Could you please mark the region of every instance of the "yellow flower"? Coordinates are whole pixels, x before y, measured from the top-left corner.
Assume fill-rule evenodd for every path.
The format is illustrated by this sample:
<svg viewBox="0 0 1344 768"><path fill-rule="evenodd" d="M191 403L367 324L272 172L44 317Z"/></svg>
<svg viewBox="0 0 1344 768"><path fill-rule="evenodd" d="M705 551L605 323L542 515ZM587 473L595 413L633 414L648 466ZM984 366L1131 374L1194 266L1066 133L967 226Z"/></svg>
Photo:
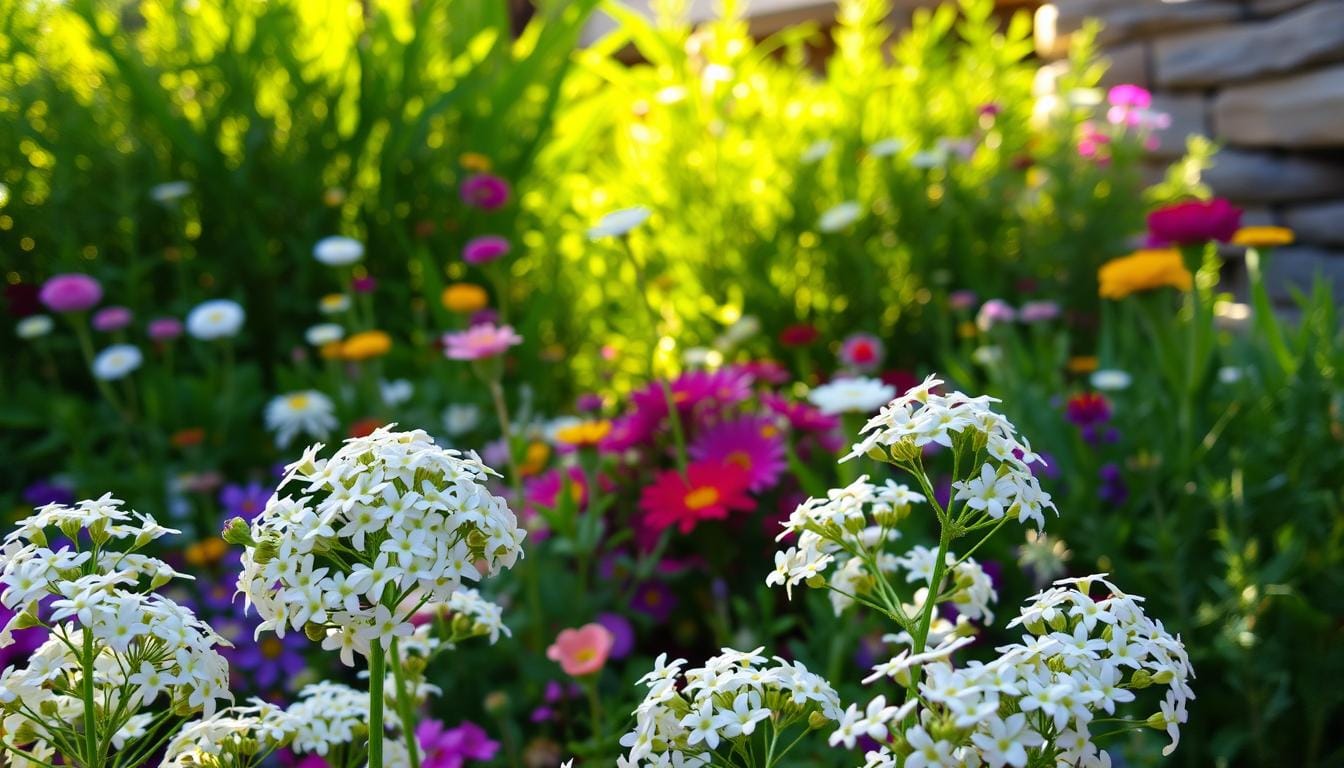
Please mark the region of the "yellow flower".
<svg viewBox="0 0 1344 768"><path fill-rule="evenodd" d="M599 443L611 430L611 422L607 420L589 420L555 430L554 437L557 442L576 447L591 447Z"/></svg>
<svg viewBox="0 0 1344 768"><path fill-rule="evenodd" d="M1172 287L1182 291L1190 290L1193 283L1192 275L1184 264L1180 253L1176 248L1141 250L1107 262L1098 270L1099 294L1102 298L1121 299L1134 293L1147 291L1166 286Z"/></svg>
<svg viewBox="0 0 1344 768"><path fill-rule="evenodd" d="M470 283L455 283L447 286L442 292L441 301L444 307L450 311L462 314L470 314L485 308L488 304L488 296L484 288L478 285Z"/></svg>
<svg viewBox="0 0 1344 768"><path fill-rule="evenodd" d="M1069 358L1066 365L1067 371L1073 374L1084 374L1091 373L1097 370L1099 366L1099 359L1095 356L1074 356Z"/></svg>
<svg viewBox="0 0 1344 768"><path fill-rule="evenodd" d="M319 302L319 311L324 314L334 314L346 311L350 308L351 302L349 295L338 293L324 295Z"/></svg>
<svg viewBox="0 0 1344 768"><path fill-rule="evenodd" d="M353 361L361 361L384 355L390 350L392 343L391 338L385 331L371 330L355 334L341 342L340 355L342 359Z"/></svg>
<svg viewBox="0 0 1344 768"><path fill-rule="evenodd" d="M1247 226L1239 229L1233 236L1232 244L1258 248L1265 248L1286 245L1293 243L1295 238L1293 231L1285 227L1269 226Z"/></svg>
<svg viewBox="0 0 1344 768"><path fill-rule="evenodd" d="M959 337L964 338L972 338L976 336L977 332L975 324L970 321L964 321L957 326L957 332Z"/></svg>
<svg viewBox="0 0 1344 768"><path fill-rule="evenodd" d="M544 469L550 456L550 449L544 442L534 441L527 445L524 451L524 455L518 469L520 475L525 477L537 474Z"/></svg>
<svg viewBox="0 0 1344 768"><path fill-rule="evenodd" d="M228 552L228 546L221 538L213 537L199 541L188 546L183 555L189 564L196 566L202 566L212 564L219 561Z"/></svg>

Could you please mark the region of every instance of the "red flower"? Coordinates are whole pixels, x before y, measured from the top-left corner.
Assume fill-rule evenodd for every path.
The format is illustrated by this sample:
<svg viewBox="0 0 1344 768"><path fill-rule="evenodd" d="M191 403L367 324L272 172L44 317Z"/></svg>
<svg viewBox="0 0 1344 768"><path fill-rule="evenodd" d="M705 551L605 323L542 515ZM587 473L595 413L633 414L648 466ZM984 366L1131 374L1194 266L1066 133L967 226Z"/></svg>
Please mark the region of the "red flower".
<svg viewBox="0 0 1344 768"><path fill-rule="evenodd" d="M741 468L718 462L697 462L689 465L684 479L676 470L668 470L659 474L652 484L644 488L639 504L644 513L643 523L657 532L676 525L682 533L689 533L700 521L726 518L731 511L744 511L752 509L754 504L747 492L749 477Z"/></svg>
<svg viewBox="0 0 1344 768"><path fill-rule="evenodd" d="M1211 240L1229 242L1240 227L1242 211L1222 197L1207 201L1185 201L1152 212L1148 215L1149 243L1154 246L1199 244Z"/></svg>
<svg viewBox="0 0 1344 768"><path fill-rule="evenodd" d="M380 427L384 425L384 421L379 419L370 417L357 420L350 425L348 436L352 438L358 438L367 436Z"/></svg>
<svg viewBox="0 0 1344 768"><path fill-rule="evenodd" d="M798 347L810 345L819 338L819 332L812 324L802 323L788 326L779 333L779 342L786 347Z"/></svg>

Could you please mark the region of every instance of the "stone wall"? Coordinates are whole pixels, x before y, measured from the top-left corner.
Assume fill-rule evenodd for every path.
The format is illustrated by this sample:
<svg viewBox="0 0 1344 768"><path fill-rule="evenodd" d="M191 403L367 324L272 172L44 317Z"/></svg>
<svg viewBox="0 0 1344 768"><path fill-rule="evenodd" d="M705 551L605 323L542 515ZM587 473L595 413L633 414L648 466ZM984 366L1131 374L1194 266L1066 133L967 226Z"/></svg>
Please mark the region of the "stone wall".
<svg viewBox="0 0 1344 768"><path fill-rule="evenodd" d="M1291 285L1306 286L1318 272L1334 283L1337 296L1344 297L1344 0L1055 0L1036 11L1037 45L1041 57L1054 60L1066 52L1068 37L1092 17L1104 24L1097 40L1111 65L1104 84L1135 83L1153 90L1155 107L1172 115L1172 127L1162 134L1155 164L1180 155L1186 134L1198 133L1214 139L1222 148L1204 179L1215 192L1245 207L1247 223L1284 225L1297 232L1298 244L1278 250L1269 271L1269 284L1280 300L1288 299Z"/></svg>

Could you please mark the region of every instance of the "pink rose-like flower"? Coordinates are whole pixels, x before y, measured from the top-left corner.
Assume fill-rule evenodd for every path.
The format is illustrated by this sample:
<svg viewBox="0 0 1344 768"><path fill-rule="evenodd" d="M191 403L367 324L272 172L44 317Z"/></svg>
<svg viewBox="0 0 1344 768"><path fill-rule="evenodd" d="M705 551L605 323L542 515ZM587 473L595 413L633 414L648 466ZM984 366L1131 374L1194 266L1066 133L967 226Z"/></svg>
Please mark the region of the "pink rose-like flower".
<svg viewBox="0 0 1344 768"><path fill-rule="evenodd" d="M101 299L103 294L101 285L97 280L87 275L76 273L55 275L45 282L41 289L39 296L42 303L51 311L63 313L86 311L96 305Z"/></svg>
<svg viewBox="0 0 1344 768"><path fill-rule="evenodd" d="M559 663L566 674L577 677L597 672L604 666L614 643L614 635L604 626L597 623L591 623L577 629L566 629L561 631L554 642L547 650L547 657Z"/></svg>
<svg viewBox="0 0 1344 768"><path fill-rule="evenodd" d="M466 263L475 265L492 262L508 254L511 246L508 240L502 237L494 235L486 235L474 238L466 243L462 253L462 258Z"/></svg>
<svg viewBox="0 0 1344 768"><path fill-rule="evenodd" d="M1192 200L1179 203L1151 212L1147 217L1149 243L1153 246L1198 244L1212 240L1228 243L1241 225L1242 210L1222 197L1207 201Z"/></svg>
<svg viewBox="0 0 1344 768"><path fill-rule="evenodd" d="M101 309L93 315L91 322L92 327L98 332L110 332L120 330L129 326L133 318L131 310L123 306L112 306Z"/></svg>
<svg viewBox="0 0 1344 768"><path fill-rule="evenodd" d="M498 356L508 349L521 343L522 339L510 325L498 326L488 323L474 325L466 331L444 334L443 341L446 356L451 359L462 360L475 360Z"/></svg>
<svg viewBox="0 0 1344 768"><path fill-rule="evenodd" d="M150 321L147 327L147 333L150 339L161 342L175 339L181 336L183 332L183 324L174 317L159 317Z"/></svg>
<svg viewBox="0 0 1344 768"><path fill-rule="evenodd" d="M460 196L464 203L485 210L495 210L501 208L510 200L510 187L507 181L497 176L483 173L472 175L464 180L459 189Z"/></svg>

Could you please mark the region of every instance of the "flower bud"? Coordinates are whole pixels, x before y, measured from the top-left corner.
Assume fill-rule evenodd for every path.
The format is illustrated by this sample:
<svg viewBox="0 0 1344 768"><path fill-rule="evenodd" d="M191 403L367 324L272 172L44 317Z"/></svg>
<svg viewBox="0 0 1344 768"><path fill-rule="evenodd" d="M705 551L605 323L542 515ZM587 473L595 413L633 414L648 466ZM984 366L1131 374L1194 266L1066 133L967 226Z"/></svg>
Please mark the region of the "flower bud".
<svg viewBox="0 0 1344 768"><path fill-rule="evenodd" d="M1152 674L1146 670L1140 669L1135 671L1132 675L1129 683L1129 687L1135 689L1143 689L1149 687L1152 683Z"/></svg>
<svg viewBox="0 0 1344 768"><path fill-rule="evenodd" d="M890 454L897 462L904 463L910 462L922 455L922 449L916 445L913 438L907 436L889 447Z"/></svg>
<svg viewBox="0 0 1344 768"><path fill-rule="evenodd" d="M1157 712L1147 718L1145 722L1145 726L1158 730L1164 730L1168 723L1167 718L1162 712Z"/></svg>
<svg viewBox="0 0 1344 768"><path fill-rule="evenodd" d="M1174 679L1175 675L1168 669L1163 669L1152 676L1152 682L1158 684L1164 685L1169 683Z"/></svg>
<svg viewBox="0 0 1344 768"><path fill-rule="evenodd" d="M33 530L29 538L31 542L41 547L47 547L48 543L44 530L40 529Z"/></svg>
<svg viewBox="0 0 1344 768"><path fill-rule="evenodd" d="M1054 656L1047 660L1046 666L1052 671L1056 673L1062 673L1067 669L1066 662L1063 656Z"/></svg>
<svg viewBox="0 0 1344 768"><path fill-rule="evenodd" d="M14 629L25 629L38 626L42 623L36 614L37 607L35 604L26 611L19 615L16 619Z"/></svg>
<svg viewBox="0 0 1344 768"><path fill-rule="evenodd" d="M221 536L226 543L237 546L256 547L257 544L251 535L248 524L240 517L235 517L227 521L222 531Z"/></svg>
<svg viewBox="0 0 1344 768"><path fill-rule="evenodd" d="M253 552L254 561L260 565L264 565L274 559L278 554L279 546L277 537L272 536L267 536L258 542Z"/></svg>
<svg viewBox="0 0 1344 768"><path fill-rule="evenodd" d="M867 451L865 455L872 460L885 463L892 463L892 458L889 452L883 446L874 446Z"/></svg>
<svg viewBox="0 0 1344 768"><path fill-rule="evenodd" d="M426 660L422 657L414 655L406 655L403 661L403 668L410 674L414 676L422 675L427 665Z"/></svg>
<svg viewBox="0 0 1344 768"><path fill-rule="evenodd" d="M844 529L851 534L857 534L864 530L866 526L866 521L862 515L856 514L857 515L847 516L844 521Z"/></svg>
<svg viewBox="0 0 1344 768"><path fill-rule="evenodd" d="M1025 626L1029 632L1035 635L1041 635L1045 633L1046 627L1043 621L1038 618L1031 621L1026 622Z"/></svg>
<svg viewBox="0 0 1344 768"><path fill-rule="evenodd" d="M819 574L814 574L806 579L805 583L809 588L816 589L826 588L827 584L825 577Z"/></svg>
<svg viewBox="0 0 1344 768"><path fill-rule="evenodd" d="M808 725L809 729L816 730L826 727L830 721L822 712L814 710L808 717Z"/></svg>
<svg viewBox="0 0 1344 768"><path fill-rule="evenodd" d="M1068 618L1062 613L1057 613L1049 620L1049 624L1055 631L1064 631L1068 624Z"/></svg>
<svg viewBox="0 0 1344 768"><path fill-rule="evenodd" d="M312 622L309 622L304 625L303 630L306 637L313 642L319 642L327 637L327 631L326 627Z"/></svg>
<svg viewBox="0 0 1344 768"><path fill-rule="evenodd" d="M100 547L110 539L109 522L107 518L100 518L87 528L91 540L94 545Z"/></svg>

